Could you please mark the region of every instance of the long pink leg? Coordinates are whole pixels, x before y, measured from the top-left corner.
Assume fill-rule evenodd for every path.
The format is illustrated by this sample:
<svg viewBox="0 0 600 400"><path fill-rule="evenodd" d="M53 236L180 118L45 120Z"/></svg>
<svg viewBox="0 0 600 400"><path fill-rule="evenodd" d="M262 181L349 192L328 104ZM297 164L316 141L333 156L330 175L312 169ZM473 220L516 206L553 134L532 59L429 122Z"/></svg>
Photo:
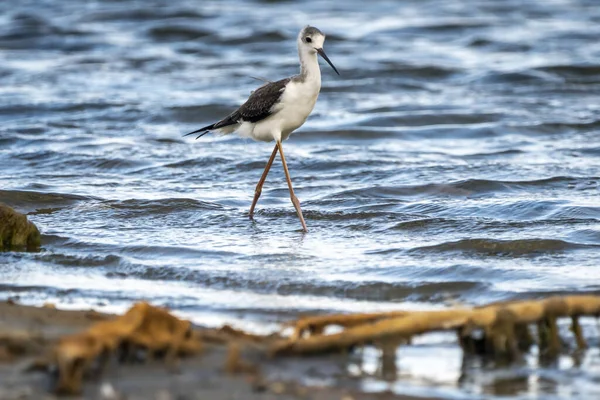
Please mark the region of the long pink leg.
<svg viewBox="0 0 600 400"><path fill-rule="evenodd" d="M282 161L290 193L290 197L302 225L304 231L307 232L307 228L305 222L301 209L299 200L297 198L294 193L290 176L286 162L281 142L277 141L276 149L278 147ZM273 154L275 154L275 150Z"/></svg>
<svg viewBox="0 0 600 400"><path fill-rule="evenodd" d="M263 173L256 187L253 201L250 209L249 214L250 219L252 219L254 214L254 210L258 200L261 194L263 185L267 177L269 171L273 163L278 150L278 145L276 145L265 168Z"/></svg>

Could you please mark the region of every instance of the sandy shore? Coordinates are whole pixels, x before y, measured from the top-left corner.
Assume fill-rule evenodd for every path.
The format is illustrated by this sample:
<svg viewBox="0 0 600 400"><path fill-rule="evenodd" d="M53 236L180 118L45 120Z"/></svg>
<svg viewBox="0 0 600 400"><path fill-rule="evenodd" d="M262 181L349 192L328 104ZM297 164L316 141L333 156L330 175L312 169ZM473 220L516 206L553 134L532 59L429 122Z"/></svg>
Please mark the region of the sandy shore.
<svg viewBox="0 0 600 400"><path fill-rule="evenodd" d="M85 380L83 395L69 398L96 399L160 400L213 399L245 399L249 400L268 399L406 399L410 397L386 393L361 393L358 382L345 374L345 356L269 359L260 352L245 351L244 358L257 367L259 372L255 374L227 374L224 370L227 348L223 345L207 343L202 354L183 359L179 373L168 372L161 362L119 365L116 360L112 360L103 376ZM35 358L49 349L59 336L83 330L95 321L112 317L93 311L70 311L58 310L51 307L33 307L4 302L0 304L0 399L52 399L57 397L51 393L55 377L49 372L29 372L25 371ZM211 333L210 329L198 327L204 333Z"/></svg>

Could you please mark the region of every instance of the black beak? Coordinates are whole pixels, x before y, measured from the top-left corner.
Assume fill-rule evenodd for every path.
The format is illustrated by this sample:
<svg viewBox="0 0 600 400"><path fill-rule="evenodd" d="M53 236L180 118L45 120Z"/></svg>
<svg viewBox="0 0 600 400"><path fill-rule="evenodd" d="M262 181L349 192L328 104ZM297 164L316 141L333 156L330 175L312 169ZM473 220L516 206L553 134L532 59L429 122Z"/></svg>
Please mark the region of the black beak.
<svg viewBox="0 0 600 400"><path fill-rule="evenodd" d="M329 64L338 75L340 75L338 71L327 56L322 48L318 49L316 49L316 50L321 57Z"/></svg>

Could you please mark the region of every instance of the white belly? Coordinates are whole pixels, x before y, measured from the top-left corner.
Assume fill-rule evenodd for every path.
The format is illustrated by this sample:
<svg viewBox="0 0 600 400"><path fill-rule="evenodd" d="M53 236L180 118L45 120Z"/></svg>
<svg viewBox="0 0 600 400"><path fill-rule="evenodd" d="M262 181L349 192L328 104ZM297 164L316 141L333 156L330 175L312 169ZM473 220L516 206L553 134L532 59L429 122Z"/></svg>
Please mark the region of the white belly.
<svg viewBox="0 0 600 400"><path fill-rule="evenodd" d="M267 118L255 124L244 123L240 128L242 135L249 136L256 140L263 141L282 140L286 140L292 132L301 126L306 120L312 111L316 103L320 88L320 81L311 81L299 82L291 81L287 86L282 96L280 105L278 107L279 111Z"/></svg>

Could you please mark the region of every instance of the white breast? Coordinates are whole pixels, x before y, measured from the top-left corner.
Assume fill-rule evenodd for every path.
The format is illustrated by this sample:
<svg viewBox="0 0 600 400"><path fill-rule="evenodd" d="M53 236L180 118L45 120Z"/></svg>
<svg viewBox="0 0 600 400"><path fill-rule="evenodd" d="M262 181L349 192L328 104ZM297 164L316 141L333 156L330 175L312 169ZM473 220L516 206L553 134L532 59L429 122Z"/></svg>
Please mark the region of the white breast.
<svg viewBox="0 0 600 400"><path fill-rule="evenodd" d="M316 103L320 89L320 81L313 80L297 81L292 80L287 85L281 98L281 103L276 107L277 112L270 117L257 123L253 128L250 136L257 140L266 141L270 141L279 139L276 135L281 134L281 140L286 140L292 132L301 126L306 120L312 111Z"/></svg>

